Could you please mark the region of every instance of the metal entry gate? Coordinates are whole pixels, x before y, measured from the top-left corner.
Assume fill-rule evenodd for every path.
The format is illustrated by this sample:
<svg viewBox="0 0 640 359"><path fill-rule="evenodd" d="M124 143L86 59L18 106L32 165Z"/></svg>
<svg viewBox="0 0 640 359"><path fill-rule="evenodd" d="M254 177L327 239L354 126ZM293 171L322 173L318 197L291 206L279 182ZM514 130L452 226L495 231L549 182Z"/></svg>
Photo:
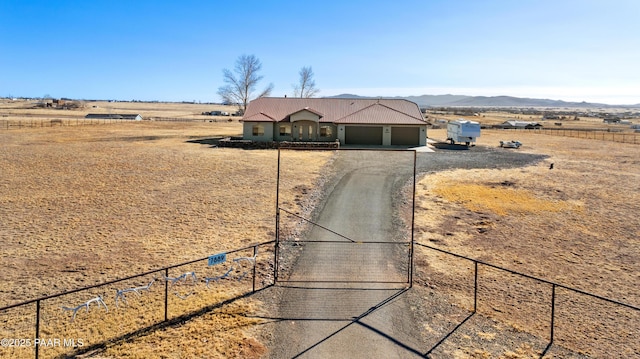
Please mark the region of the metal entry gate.
<svg viewBox="0 0 640 359"><path fill-rule="evenodd" d="M410 284L410 275L412 247L410 242L376 241L357 241L341 235L281 208L280 213L280 239L277 243L277 252L279 259L276 278L280 282L312 282L335 283L399 283ZM305 235L303 240L290 232L293 227L297 233L301 228Z"/></svg>
<svg viewBox="0 0 640 359"><path fill-rule="evenodd" d="M355 238L359 233L350 237L305 218L294 211L278 206L276 210L276 240L274 274L276 282L368 283L376 283L401 284L406 287L411 287L413 271L413 216L409 227L410 235L403 236L404 240L379 238ZM416 151L401 150L396 152L413 152L413 196L411 206L415 207ZM280 151L278 161L278 189L276 200L279 204L280 162Z"/></svg>

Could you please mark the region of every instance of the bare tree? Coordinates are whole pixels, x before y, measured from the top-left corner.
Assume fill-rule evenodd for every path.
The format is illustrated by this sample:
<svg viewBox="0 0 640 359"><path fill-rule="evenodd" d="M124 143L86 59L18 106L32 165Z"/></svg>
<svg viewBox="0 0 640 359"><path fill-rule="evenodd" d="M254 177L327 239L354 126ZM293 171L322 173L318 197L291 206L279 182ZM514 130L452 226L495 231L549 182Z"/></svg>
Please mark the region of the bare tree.
<svg viewBox="0 0 640 359"><path fill-rule="evenodd" d="M262 66L259 59L253 55L242 55L237 59L233 72L227 69L223 69L223 80L226 85L219 88L217 92L224 102L232 104L236 104L245 112L249 101L254 98L264 97L269 95L273 89L273 84L269 84L258 96L252 97L258 82L264 77L257 74Z"/></svg>
<svg viewBox="0 0 640 359"><path fill-rule="evenodd" d="M305 66L300 69L299 74L300 78L298 84L293 85L294 89L294 97L306 98L310 98L315 96L319 91L315 86L315 81L313 78L314 74L312 69L310 66L308 67Z"/></svg>

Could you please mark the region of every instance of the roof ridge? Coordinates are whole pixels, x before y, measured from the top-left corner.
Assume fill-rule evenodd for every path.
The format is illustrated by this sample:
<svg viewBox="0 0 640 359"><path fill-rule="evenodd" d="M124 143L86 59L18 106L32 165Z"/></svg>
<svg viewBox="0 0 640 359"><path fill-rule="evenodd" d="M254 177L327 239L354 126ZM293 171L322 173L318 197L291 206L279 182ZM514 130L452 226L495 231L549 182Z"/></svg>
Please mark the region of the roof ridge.
<svg viewBox="0 0 640 359"><path fill-rule="evenodd" d="M398 112L407 116L420 120L424 120L423 118L419 118L411 115L402 111L396 109L381 103L377 103L375 104L383 106L385 107L396 112Z"/></svg>
<svg viewBox="0 0 640 359"><path fill-rule="evenodd" d="M345 116L342 117L335 120L335 122L339 121L345 118L349 117L358 113L375 105L377 104L375 103L373 103L360 109L356 111L350 113Z"/></svg>
<svg viewBox="0 0 640 359"><path fill-rule="evenodd" d="M386 105L379 102L375 102L358 110L335 120L336 122L354 115L369 108L377 105L382 106L388 109L404 115L420 121L426 121L422 118L419 118L406 113Z"/></svg>
<svg viewBox="0 0 640 359"><path fill-rule="evenodd" d="M316 109L309 106L305 106L305 107L299 109L286 115L288 116L303 111L308 111L320 116L320 117L324 117L324 113Z"/></svg>
<svg viewBox="0 0 640 359"><path fill-rule="evenodd" d="M275 118L263 112L259 112L259 114L261 114L275 121Z"/></svg>

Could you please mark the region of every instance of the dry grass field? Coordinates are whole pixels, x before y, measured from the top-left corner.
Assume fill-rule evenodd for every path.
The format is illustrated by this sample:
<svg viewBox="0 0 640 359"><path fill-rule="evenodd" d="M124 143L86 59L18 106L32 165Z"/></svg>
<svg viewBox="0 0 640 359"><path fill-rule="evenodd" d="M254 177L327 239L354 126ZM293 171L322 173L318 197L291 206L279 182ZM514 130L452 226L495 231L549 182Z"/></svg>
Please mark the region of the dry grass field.
<svg viewBox="0 0 640 359"><path fill-rule="evenodd" d="M629 132L633 132L629 125L613 124L609 124L603 123L603 119L598 117L578 117L578 120L574 120L574 116L567 115L564 120L549 120L543 119L541 115L536 115L514 114L505 112L491 111L479 113L479 116L463 116L447 114L430 114L428 118L433 122L437 119L455 120L461 118L479 122L484 125L497 125L509 120L528 121L537 122L543 125L544 128L557 130L566 128L587 130L600 129L604 129L612 131ZM628 120L634 123L640 123L640 118L633 118ZM615 114L617 110L612 108L610 111Z"/></svg>
<svg viewBox="0 0 640 359"><path fill-rule="evenodd" d="M175 122L143 121L95 126L13 129L0 131L0 233L2 285L0 289L0 306L98 283L274 239L277 151L223 149L188 141L241 133L241 123ZM149 357L151 352L175 353L176 357L252 357L264 351L245 328L254 321L236 314L258 305L248 300L241 301L216 309L182 326L154 332L135 342L107 350L106 356ZM93 343L93 338L133 331L159 321L161 308L149 307L162 302L160 290L152 296L143 296L124 309L113 307L113 294L117 288L140 286L149 282L152 275L110 287L48 301L43 304L42 334L47 337L83 338L86 345ZM283 155L281 203L304 214L311 200L302 193L314 184L330 153L289 152ZM235 286L218 286L197 292L189 301L178 299L190 295L189 286L171 295L169 306L173 313L184 313L229 298L249 285L243 281ZM34 306L22 310L15 310L1 316L3 337L32 337ZM60 310L60 306L74 306L105 291L112 315L106 316L95 305L88 314L81 310L74 325L69 323L70 313ZM34 351L20 348L8 355L29 357ZM47 357L59 351L45 349L41 354ZM15 315L24 317L23 323L14 323Z"/></svg>
<svg viewBox="0 0 640 359"><path fill-rule="evenodd" d="M196 140L241 133L241 123L235 122L171 122L149 121L91 126L70 126L0 130L0 269L4 283L0 288L0 306L106 281L227 250L273 239L277 151L212 148ZM455 170L423 175L418 184L416 221L417 241L635 305L640 305L640 220L640 147L636 145L517 132L484 131L477 144L497 147L499 140L519 140L525 144L519 151L548 155L548 159L534 166L514 169ZM188 358L260 357L267 349L254 338L260 323L244 314L262 311L256 299L244 299L211 310L184 323L149 332L97 354L102 358L145 357ZM640 332L638 315L617 309L612 312L588 311L600 305L560 291L556 343L599 357L640 357L640 352L616 352L616 343L635 341ZM58 306L80 303L88 298L78 295L49 302L43 309L42 333L48 337L91 338L130 332L158 321L162 314L154 305L161 293L145 296L132 296L127 306L115 307L110 303L108 316L95 306L89 313L79 312L74 325ZM516 288L516 295L502 291L505 276L485 269L480 289L480 311L527 332L547 336L549 288L508 277L507 287ZM87 104L85 110L47 110L2 103L0 113L11 121L56 117L63 113L79 119L89 112L140 113L145 117L204 119L200 112L221 109L207 105L118 103ZM281 204L304 214L314 204L310 189L320 180L330 152L284 152ZM468 288L454 283L469 281L469 265L417 248L417 276L464 308L470 308ZM184 313L233 296L247 287L247 282L194 291L187 286L178 288L169 305L174 311ZM34 306L0 316L3 337L31 336ZM31 357L33 350L0 351L0 356ZM614 334L597 342L603 317ZM472 348L462 348L465 357L491 357ZM126 282L134 287L151 281L151 277ZM429 137L444 138L444 130L429 130ZM58 349L40 352L46 357L61 353ZM20 323L10 322L8 315L23 317ZM192 295L188 302L177 297Z"/></svg>
<svg viewBox="0 0 640 359"><path fill-rule="evenodd" d="M471 120L475 120L487 125L502 123L508 120L531 121L539 122L546 127L552 127L556 126L555 123L562 123L561 126L576 127L582 127L584 128L592 126L606 127L601 118L593 117L579 117L579 121L575 121L573 116L567 116L565 120L545 120L539 115L536 116L519 114L512 114L503 112L499 112L487 112L483 113L478 117L467 117Z"/></svg>
<svg viewBox="0 0 640 359"><path fill-rule="evenodd" d="M52 119L61 119L67 123L74 125L81 123L85 115L89 113L102 114L139 114L145 119L159 119L164 118L207 121L216 120L220 122L232 120L237 122L240 117L226 116L216 116L202 115L203 112L222 111L234 113L238 107L213 104L166 103L124 102L90 101L81 101L81 107L66 110L55 108L43 108L38 100L24 100L14 101L6 100L0 100L0 121L8 121L12 126L22 121L22 125L34 127L42 121L44 126L51 126L46 122ZM0 123L0 128L4 127Z"/></svg>
<svg viewBox="0 0 640 359"><path fill-rule="evenodd" d="M456 170L427 174L418 183L418 208L416 214L417 241L516 271L552 281L640 307L640 231L640 165L638 145L542 135L538 134L494 130L483 132L477 144L497 147L500 140L519 139L524 145L519 149L499 149L506 151L519 151L548 155L547 160L526 168ZM640 315L630 310L605 305L558 290L559 311L556 332L556 343L599 357L630 357L640 355L640 348L636 345L640 327ZM480 310L524 330L546 337L549 330L551 287L484 268L481 274L486 279L479 284ZM473 281L472 264L452 260L430 251L419 251L423 256L416 261L427 268L420 275L440 290L449 293L459 305L470 308L469 288L459 284ZM429 137L445 138L445 130L431 130Z"/></svg>

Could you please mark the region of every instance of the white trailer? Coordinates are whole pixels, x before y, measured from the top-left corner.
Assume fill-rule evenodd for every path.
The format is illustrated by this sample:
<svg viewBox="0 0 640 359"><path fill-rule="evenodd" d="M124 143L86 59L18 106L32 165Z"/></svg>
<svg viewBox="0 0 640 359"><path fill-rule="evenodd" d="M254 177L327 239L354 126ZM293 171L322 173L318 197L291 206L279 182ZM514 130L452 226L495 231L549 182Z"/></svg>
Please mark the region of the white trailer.
<svg viewBox="0 0 640 359"><path fill-rule="evenodd" d="M460 143L464 143L468 146L476 141L476 137L480 137L480 125L478 122L460 119L454 121L450 121L447 126L447 141L450 141L452 145L457 142Z"/></svg>

